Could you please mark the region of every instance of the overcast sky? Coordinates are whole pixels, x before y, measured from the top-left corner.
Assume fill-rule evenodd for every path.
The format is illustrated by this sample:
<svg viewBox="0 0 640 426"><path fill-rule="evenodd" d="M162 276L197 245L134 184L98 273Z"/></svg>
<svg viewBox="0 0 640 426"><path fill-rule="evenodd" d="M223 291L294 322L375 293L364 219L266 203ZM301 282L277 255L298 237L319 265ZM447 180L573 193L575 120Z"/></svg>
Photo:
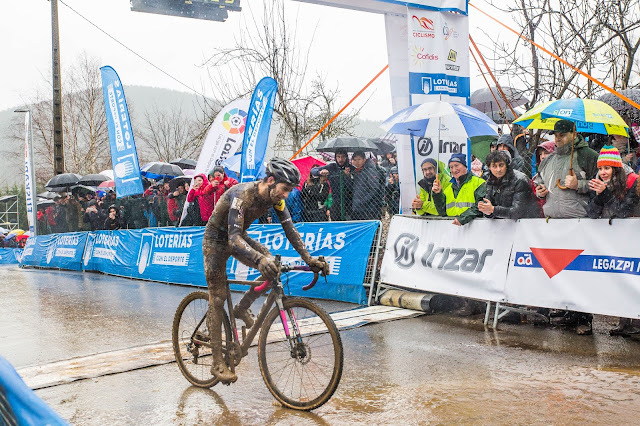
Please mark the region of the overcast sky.
<svg viewBox="0 0 640 426"><path fill-rule="evenodd" d="M239 34L243 19L248 19L252 12L260 15L261 0L242 0L243 12L231 12L225 23L165 16L130 11L129 0L61 0L111 35L165 71L191 87L202 90L202 82L207 79L206 70L199 65L218 47L231 45L234 34ZM301 46L308 46L315 28L315 36L310 52L310 77L317 71L325 75L330 85L340 84L341 103L345 103L363 87L387 62L384 20L382 15L326 7L287 0L286 5L292 16L297 14L298 32ZM0 7L2 22L0 29L0 56L2 60L0 71L0 110L17 106L32 95L37 87L46 92L45 80L51 76L51 3L46 0L1 0ZM59 18L62 70L74 62L84 50L102 64L114 67L125 85L147 85L183 91L189 90L141 60L84 20L63 4L59 2ZM388 75L384 74L364 93L371 98L360 114L362 118L381 120L392 114ZM470 7L470 34L478 41L486 40L478 28L490 29L495 36L515 38ZM478 76L476 64L471 63L471 91L485 86L484 80ZM496 13L495 9L480 0L473 3L487 12ZM215 93L207 91L206 95L215 97Z"/></svg>

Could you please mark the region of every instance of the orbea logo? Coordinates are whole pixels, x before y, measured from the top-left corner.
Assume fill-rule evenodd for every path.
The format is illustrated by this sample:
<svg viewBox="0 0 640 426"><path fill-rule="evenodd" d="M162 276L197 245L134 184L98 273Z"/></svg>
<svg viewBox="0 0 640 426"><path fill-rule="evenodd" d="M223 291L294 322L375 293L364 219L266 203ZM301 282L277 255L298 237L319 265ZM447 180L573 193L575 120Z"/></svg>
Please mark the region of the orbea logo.
<svg viewBox="0 0 640 426"><path fill-rule="evenodd" d="M434 21L425 17L417 17L416 15L412 15L412 20L418 24L421 28L423 30L432 32L435 30Z"/></svg>
<svg viewBox="0 0 640 426"><path fill-rule="evenodd" d="M227 131L232 134L242 134L245 129L247 112L244 111L237 108L231 110L226 112L224 116L224 120L222 124Z"/></svg>
<svg viewBox="0 0 640 426"><path fill-rule="evenodd" d="M598 272L619 273L635 275L640 275L640 258L634 258L603 255L584 255L582 249L563 249L535 248L531 247L531 252L516 252L513 266L517 267L534 268L542 268L550 279L564 270L587 272Z"/></svg>

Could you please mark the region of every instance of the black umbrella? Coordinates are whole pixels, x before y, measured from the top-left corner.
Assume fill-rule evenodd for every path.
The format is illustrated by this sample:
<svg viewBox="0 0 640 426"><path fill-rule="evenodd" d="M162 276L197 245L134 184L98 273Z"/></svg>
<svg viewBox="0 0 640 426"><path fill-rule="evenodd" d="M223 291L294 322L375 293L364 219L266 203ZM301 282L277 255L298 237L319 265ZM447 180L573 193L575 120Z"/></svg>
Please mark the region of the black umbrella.
<svg viewBox="0 0 640 426"><path fill-rule="evenodd" d="M384 155L388 153L396 150L395 141L387 140L380 138L368 138L369 141L376 145L377 149L374 153L380 155Z"/></svg>
<svg viewBox="0 0 640 426"><path fill-rule="evenodd" d="M171 191L175 191L177 187L184 184L185 183L190 183L192 179L192 177L188 176L178 176L173 179L169 182Z"/></svg>
<svg viewBox="0 0 640 426"><path fill-rule="evenodd" d="M507 124L513 121L519 117L514 115L509 109L501 111L496 111L485 113L490 118L497 124Z"/></svg>
<svg viewBox="0 0 640 426"><path fill-rule="evenodd" d="M104 181L113 180L108 177L104 175L100 174L90 174L84 176L80 179L78 183L82 185L89 186L97 186Z"/></svg>
<svg viewBox="0 0 640 426"><path fill-rule="evenodd" d="M508 109L510 109L495 86L490 88L485 88L474 91L471 95L470 101L470 105L484 113L488 113L492 111L497 111ZM510 87L502 87L502 89L513 108L526 104L529 100L523 96L523 91L521 90ZM495 102L497 98L498 103Z"/></svg>
<svg viewBox="0 0 640 426"><path fill-rule="evenodd" d="M148 178L158 180L167 177L171 177L180 176L184 174L182 170L179 166L173 164L162 162L151 162L142 167L141 172L142 175Z"/></svg>
<svg viewBox="0 0 640 426"><path fill-rule="evenodd" d="M343 149L350 152L361 151L377 152L378 148L375 144L364 138L349 136L343 136L334 138L321 142L315 150L319 152L335 152L336 150Z"/></svg>
<svg viewBox="0 0 640 426"><path fill-rule="evenodd" d="M55 201L51 200L43 200L37 202L37 207L46 207L50 206L55 205Z"/></svg>
<svg viewBox="0 0 640 426"><path fill-rule="evenodd" d="M170 164L173 164L178 166L183 169L195 169L197 164L196 160L185 158L181 158L170 161Z"/></svg>
<svg viewBox="0 0 640 426"><path fill-rule="evenodd" d="M73 173L64 173L55 176L48 181L45 187L49 189L56 188L65 188L77 185L81 177L80 175Z"/></svg>
<svg viewBox="0 0 640 426"><path fill-rule="evenodd" d="M56 192L47 191L39 194L37 194L39 198L49 199L51 200L60 195L55 193Z"/></svg>
<svg viewBox="0 0 640 426"><path fill-rule="evenodd" d="M95 194L96 192L96 187L92 186L84 185L77 185L72 188L72 194L81 194L86 195L86 193L91 193Z"/></svg>
<svg viewBox="0 0 640 426"><path fill-rule="evenodd" d="M612 93L609 92L599 98L599 100L609 105L620 114L624 118L629 118L635 122L640 122L640 111L622 99ZM619 92L636 103L640 103L640 89L628 89L624 90L620 90Z"/></svg>

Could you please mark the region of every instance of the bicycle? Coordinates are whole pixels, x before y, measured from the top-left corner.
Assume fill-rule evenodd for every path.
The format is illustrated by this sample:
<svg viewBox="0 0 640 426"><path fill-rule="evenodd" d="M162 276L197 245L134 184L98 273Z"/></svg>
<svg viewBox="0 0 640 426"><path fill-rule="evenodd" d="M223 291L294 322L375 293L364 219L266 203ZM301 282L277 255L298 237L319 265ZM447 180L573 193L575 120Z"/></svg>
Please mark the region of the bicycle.
<svg viewBox="0 0 640 426"><path fill-rule="evenodd" d="M307 411L320 407L330 399L339 385L343 368L343 348L339 331L332 318L320 307L309 300L285 295L280 275L294 271L312 271L308 266L292 266L280 264L280 271L274 281L250 282L243 281L239 283L252 285L254 291L271 289L251 329L242 328L242 342L239 338L228 281L227 286L227 310L223 311L222 350L223 358L233 373L243 357L248 356L248 350L259 330L258 353L260 371L267 387L273 396L285 407ZM203 388L209 388L217 384L218 380L210 371L212 361L210 341L206 318L209 296L204 292L195 292L186 296L179 305L174 317L172 332L173 349L180 371L192 385ZM319 274L315 271L313 280L302 288L307 291L316 284ZM275 258L280 263L280 255Z"/></svg>

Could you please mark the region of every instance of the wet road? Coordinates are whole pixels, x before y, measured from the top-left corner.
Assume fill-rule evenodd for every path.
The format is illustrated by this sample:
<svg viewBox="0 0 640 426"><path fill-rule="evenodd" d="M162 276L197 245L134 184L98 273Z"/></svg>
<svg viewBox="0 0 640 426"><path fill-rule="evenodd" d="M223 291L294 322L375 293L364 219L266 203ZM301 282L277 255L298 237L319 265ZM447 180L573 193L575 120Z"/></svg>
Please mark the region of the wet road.
<svg viewBox="0 0 640 426"><path fill-rule="evenodd" d="M573 332L522 325L501 325L501 331L484 330L480 318L469 320L442 315L435 315L371 325L342 332L345 354L345 368L340 386L329 403L312 413L301 413L281 408L270 395L260 376L255 347L239 367L239 381L230 387L219 385L209 390L193 388L182 377L175 363L96 378L38 390L37 394L69 421L76 424L390 424L586 424L637 424L640 413L640 343L607 336L608 323L598 322L594 336L577 336ZM193 288L130 280L95 274L23 270L12 266L0 267L0 353L18 368L170 339L171 322L176 305ZM323 303L328 311L349 309L351 304Z"/></svg>

